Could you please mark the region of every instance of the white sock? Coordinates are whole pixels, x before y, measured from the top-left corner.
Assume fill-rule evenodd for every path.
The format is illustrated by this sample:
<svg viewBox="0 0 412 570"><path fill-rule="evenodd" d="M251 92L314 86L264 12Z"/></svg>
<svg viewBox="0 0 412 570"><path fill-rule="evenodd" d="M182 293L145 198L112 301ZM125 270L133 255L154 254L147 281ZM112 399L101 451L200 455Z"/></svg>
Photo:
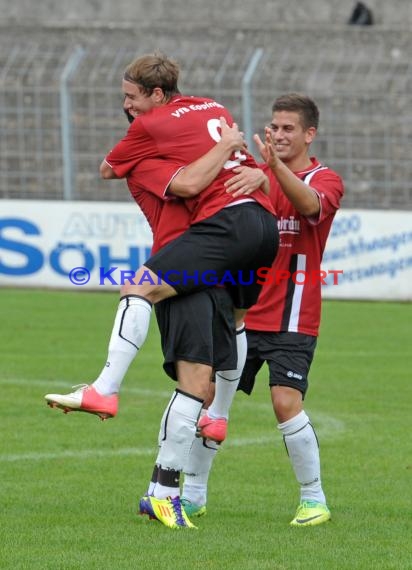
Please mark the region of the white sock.
<svg viewBox="0 0 412 570"><path fill-rule="evenodd" d="M126 296L121 299L117 311L109 345L107 361L105 366L99 376L93 383L95 390L103 395L111 395L119 392L120 386L129 367L146 338L150 322L151 306L149 302L142 298L134 296Z"/></svg>
<svg viewBox="0 0 412 570"><path fill-rule="evenodd" d="M147 495L155 495L155 488L160 485L157 481L158 477L158 473L160 468L160 461L159 456L163 440L166 436L165 426L169 413L169 409L175 398L175 392L173 392L172 396L162 415L158 436L158 455L157 455L151 479L148 486ZM163 493L168 491L164 488ZM168 496L166 493L165 497Z"/></svg>
<svg viewBox="0 0 412 570"><path fill-rule="evenodd" d="M168 412L170 406L174 400L175 394L174 396L174 392L162 416L158 436L158 448L159 448L152 475L148 486L147 495L154 495L154 490L157 484L157 479L159 468L159 455L164 435L165 431L165 423L168 416Z"/></svg>
<svg viewBox="0 0 412 570"><path fill-rule="evenodd" d="M149 483L147 493L149 496L154 494L154 489L157 483L157 478L159 467L157 463L155 463L150 482Z"/></svg>
<svg viewBox="0 0 412 570"><path fill-rule="evenodd" d="M177 389L172 399L167 408L167 412L165 417L161 447L158 454L157 463L165 470L183 471L184 466L187 464L187 460L193 441L195 437L197 421L203 405L203 401L195 397L185 393Z"/></svg>
<svg viewBox="0 0 412 570"><path fill-rule="evenodd" d="M199 438L195 438L191 449L189 455L187 463L184 469L184 481L182 491L182 496L197 505L202 506L207 504L207 487L209 475L216 454L220 446L215 442L207 439Z"/></svg>
<svg viewBox="0 0 412 570"><path fill-rule="evenodd" d="M169 411L176 398L176 392L173 393L163 413L160 424L158 436L158 441L159 453L163 442L166 438L166 422L169 415ZM156 463L159 464L159 455L156 460Z"/></svg>
<svg viewBox="0 0 412 570"><path fill-rule="evenodd" d="M207 412L209 418L223 418L228 419L229 411L233 401L246 359L247 349L247 341L244 326L236 330L236 339L238 359L237 360L237 369L229 371L217 371L215 377L215 394L214 399Z"/></svg>
<svg viewBox="0 0 412 570"><path fill-rule="evenodd" d="M292 419L278 425L279 430L282 432L286 448L296 477L301 487L301 500L312 500L326 504L326 500L321 485L319 448L316 435L308 417L303 410Z"/></svg>

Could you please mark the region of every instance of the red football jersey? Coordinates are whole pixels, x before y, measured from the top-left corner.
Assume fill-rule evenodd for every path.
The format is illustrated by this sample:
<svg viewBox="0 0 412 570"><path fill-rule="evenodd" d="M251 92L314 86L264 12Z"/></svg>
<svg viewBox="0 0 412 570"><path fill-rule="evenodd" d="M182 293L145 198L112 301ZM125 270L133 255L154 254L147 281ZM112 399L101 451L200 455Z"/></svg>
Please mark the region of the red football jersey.
<svg viewBox="0 0 412 570"><path fill-rule="evenodd" d="M196 160L206 153L220 140L219 119L223 115L230 126L234 121L227 110L220 104L210 99L176 95L168 104L154 108L134 119L126 135L109 153L106 157L107 162L119 177L129 176L134 169L138 177L141 162L145 159L160 158L180 166L184 166ZM191 223L195 223L211 216L232 202L245 199L241 197L236 198L226 192L224 184L232 175L232 169L241 164L247 166L257 166L251 154L237 151L226 164L212 184L195 198L185 201L191 212ZM247 198L255 200L268 210L274 213L270 200L260 188ZM148 192L153 192L153 188L147 187Z"/></svg>
<svg viewBox="0 0 412 570"><path fill-rule="evenodd" d="M185 201L178 198L163 199L163 194L178 170L176 166L163 160L144 160L139 168L131 171L127 178L127 183L131 194L147 219L153 234L152 254L183 233L190 225L191 214L185 205Z"/></svg>
<svg viewBox="0 0 412 570"><path fill-rule="evenodd" d="M274 175L266 165L261 166L269 177L271 189L270 197L278 216L278 225L280 236L279 252L269 273L262 271L262 281L265 281L257 304L248 311L246 318L246 328L253 330L275 332L296 332L317 336L320 322L321 306L321 284L320 267L323 253L332 222L343 194L343 183L338 174L320 164L315 158L311 158L312 166L309 170L294 173L318 193L320 204L320 212L315 220L300 215L284 194Z"/></svg>

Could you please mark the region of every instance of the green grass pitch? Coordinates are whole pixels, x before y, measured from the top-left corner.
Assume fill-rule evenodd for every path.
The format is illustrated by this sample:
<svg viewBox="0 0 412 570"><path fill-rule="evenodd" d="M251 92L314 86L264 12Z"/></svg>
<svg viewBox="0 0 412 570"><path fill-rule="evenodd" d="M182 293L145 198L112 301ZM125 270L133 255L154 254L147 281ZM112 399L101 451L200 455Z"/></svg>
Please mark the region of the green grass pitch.
<svg viewBox="0 0 412 570"><path fill-rule="evenodd" d="M162 570L337 569L412 569L412 410L411 304L352 302L324 302L320 340L312 369L306 405L320 439L324 487L332 513L332 522L318 527L296 529L288 526L298 502L298 491L271 408L265 371L261 372L254 395L237 394L232 410L228 439L218 453L210 479L208 513L198 521L199 531L173 531L136 515L137 499L145 492L156 451L158 423L174 384L162 372L159 340L154 318L148 340L128 373L123 386L118 417L105 422L86 414L64 414L45 405L44 393L69 390L72 385L95 379L105 361L107 344L117 303L117 294L1 289L0 368L0 494L0 569L113 569L158 568Z"/></svg>

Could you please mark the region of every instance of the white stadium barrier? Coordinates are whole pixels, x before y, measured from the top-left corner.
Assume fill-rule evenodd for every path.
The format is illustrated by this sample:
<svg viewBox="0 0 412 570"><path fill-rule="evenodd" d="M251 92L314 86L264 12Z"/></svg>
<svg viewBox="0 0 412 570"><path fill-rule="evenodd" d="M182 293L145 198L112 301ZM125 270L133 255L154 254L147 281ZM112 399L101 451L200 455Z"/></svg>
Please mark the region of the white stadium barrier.
<svg viewBox="0 0 412 570"><path fill-rule="evenodd" d="M24 287L28 286L72 289L117 290L149 256L152 240L151 232L142 213L133 203L113 202L46 201L4 200L1 205L0 224L0 286ZM324 299L412 300L412 212L342 209L336 216L326 249L322 268L326 275L323 290Z"/></svg>

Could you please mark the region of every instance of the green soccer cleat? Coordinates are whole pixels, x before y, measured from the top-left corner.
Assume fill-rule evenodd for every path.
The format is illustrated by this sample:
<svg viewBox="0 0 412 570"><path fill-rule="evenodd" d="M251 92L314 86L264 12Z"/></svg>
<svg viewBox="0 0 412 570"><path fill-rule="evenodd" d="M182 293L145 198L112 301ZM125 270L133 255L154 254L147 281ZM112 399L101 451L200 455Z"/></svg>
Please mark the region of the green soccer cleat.
<svg viewBox="0 0 412 570"><path fill-rule="evenodd" d="M206 514L206 505L198 505L183 497L181 499L181 505L182 505L185 512L188 517L199 517Z"/></svg>
<svg viewBox="0 0 412 570"><path fill-rule="evenodd" d="M306 500L301 502L297 509L295 517L290 523L291 526L313 526L321 524L330 520L331 518L331 514L328 508L325 504L310 500Z"/></svg>
<svg viewBox="0 0 412 570"><path fill-rule="evenodd" d="M188 528L193 529L198 529L189 519L185 511L182 507L180 500L180 497L169 497L165 499L158 499L150 495L148 498L152 511L156 518L158 520L167 527L174 529Z"/></svg>

